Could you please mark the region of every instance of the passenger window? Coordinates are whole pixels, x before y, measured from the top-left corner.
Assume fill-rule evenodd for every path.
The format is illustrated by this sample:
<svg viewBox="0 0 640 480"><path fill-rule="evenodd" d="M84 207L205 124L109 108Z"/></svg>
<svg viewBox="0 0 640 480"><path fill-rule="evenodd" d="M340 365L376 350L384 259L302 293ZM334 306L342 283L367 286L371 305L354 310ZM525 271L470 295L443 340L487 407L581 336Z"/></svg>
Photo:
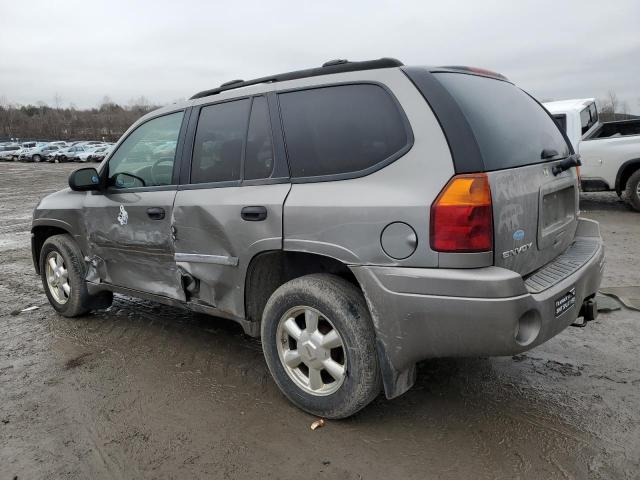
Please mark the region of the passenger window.
<svg viewBox="0 0 640 480"><path fill-rule="evenodd" d="M587 107L580 112L581 124L581 133L584 135L597 121L597 111L594 104L592 104L591 107Z"/></svg>
<svg viewBox="0 0 640 480"><path fill-rule="evenodd" d="M153 119L141 125L128 136L110 158L108 165L109 184L117 188L129 188L133 187L171 185L177 142L184 113L181 111Z"/></svg>
<svg viewBox="0 0 640 480"><path fill-rule="evenodd" d="M249 98L207 106L201 109L195 137L191 174L191 183L203 183L239 180L244 139L246 135L250 102Z"/></svg>
<svg viewBox="0 0 640 480"><path fill-rule="evenodd" d="M252 104L248 133L245 157L244 179L260 179L270 177L273 171L274 166L272 142L271 129L269 117L267 101L265 97L255 97Z"/></svg>
<svg viewBox="0 0 640 480"><path fill-rule="evenodd" d="M380 86L367 84L325 87L279 94L283 126L292 177L302 177L359 172L386 160L406 146L409 140L401 113L390 95Z"/></svg>

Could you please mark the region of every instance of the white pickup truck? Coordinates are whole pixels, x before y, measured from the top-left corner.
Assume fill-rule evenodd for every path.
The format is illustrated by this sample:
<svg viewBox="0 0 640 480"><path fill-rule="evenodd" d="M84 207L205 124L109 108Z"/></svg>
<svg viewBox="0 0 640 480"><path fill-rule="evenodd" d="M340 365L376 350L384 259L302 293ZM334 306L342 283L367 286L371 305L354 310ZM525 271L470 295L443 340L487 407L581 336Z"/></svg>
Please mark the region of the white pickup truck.
<svg viewBox="0 0 640 480"><path fill-rule="evenodd" d="M580 170L582 187L583 191L605 191L614 190L628 202L636 211L640 211L640 119L600 122L594 99L575 99L544 103L545 108L550 112L560 126L565 131L575 150L581 156L582 166Z"/></svg>

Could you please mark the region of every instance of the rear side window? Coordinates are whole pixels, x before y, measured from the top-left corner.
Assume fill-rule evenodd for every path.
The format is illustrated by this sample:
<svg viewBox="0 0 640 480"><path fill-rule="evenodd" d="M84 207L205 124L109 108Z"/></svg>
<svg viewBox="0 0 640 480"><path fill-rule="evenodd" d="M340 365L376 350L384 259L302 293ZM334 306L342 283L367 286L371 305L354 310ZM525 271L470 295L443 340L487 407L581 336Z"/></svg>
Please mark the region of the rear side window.
<svg viewBox="0 0 640 480"><path fill-rule="evenodd" d="M191 174L191 183L204 183L240 180L241 161L249 114L250 98L207 106L201 109L195 137Z"/></svg>
<svg viewBox="0 0 640 480"><path fill-rule="evenodd" d="M598 116L596 107L594 103L584 109L580 112L581 126L581 133L584 135L598 120Z"/></svg>
<svg viewBox="0 0 640 480"><path fill-rule="evenodd" d="M479 76L459 73L434 73L436 77L456 100L471 128L478 144L486 171L518 167L542 162L542 150L556 150L558 155L548 160L563 158L570 154L569 148L555 121L550 117L546 110L527 94L511 83Z"/></svg>
<svg viewBox="0 0 640 480"><path fill-rule="evenodd" d="M368 169L393 158L408 146L409 138L402 114L388 92L380 86L367 84L326 87L283 93L279 97L287 151L292 177L304 177L358 173L367 173Z"/></svg>

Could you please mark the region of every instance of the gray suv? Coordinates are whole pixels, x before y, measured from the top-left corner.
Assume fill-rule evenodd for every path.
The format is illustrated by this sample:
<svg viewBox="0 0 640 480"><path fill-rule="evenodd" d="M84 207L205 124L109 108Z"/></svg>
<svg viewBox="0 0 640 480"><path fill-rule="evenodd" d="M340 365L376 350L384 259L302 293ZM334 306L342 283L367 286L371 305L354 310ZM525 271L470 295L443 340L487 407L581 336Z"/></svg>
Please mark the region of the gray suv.
<svg viewBox="0 0 640 480"><path fill-rule="evenodd" d="M294 404L308 412L328 418L344 418L363 408L383 390L392 399L413 386L418 361L433 357L514 355L543 343L583 316L584 322L596 316L594 299L604 267L604 250L597 222L579 217L577 156L549 114L537 101L498 73L465 67L407 67L393 58L361 62L331 61L318 68L250 80L230 82L144 116L131 127L97 169L85 167L70 174L69 188L45 197L33 212L32 245L34 262L53 308L64 316L76 316L110 305L114 291L237 321L250 336L261 336L266 363L277 385Z"/></svg>

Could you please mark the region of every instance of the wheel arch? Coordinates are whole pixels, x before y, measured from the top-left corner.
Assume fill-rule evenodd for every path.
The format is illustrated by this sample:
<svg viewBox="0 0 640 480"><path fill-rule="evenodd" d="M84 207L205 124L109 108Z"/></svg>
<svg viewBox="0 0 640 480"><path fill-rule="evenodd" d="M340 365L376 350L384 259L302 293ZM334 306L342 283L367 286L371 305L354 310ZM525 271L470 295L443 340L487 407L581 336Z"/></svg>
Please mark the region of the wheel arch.
<svg viewBox="0 0 640 480"><path fill-rule="evenodd" d="M251 322L261 322L263 310L269 298L278 287L290 280L312 273L329 273L345 279L362 290L360 285L347 264L335 258L319 254L299 251L277 250L271 250L258 253L252 258L247 268L244 293L245 313L246 319Z"/></svg>
<svg viewBox="0 0 640 480"><path fill-rule="evenodd" d="M636 158L627 161L622 164L618 171L616 176L615 187L616 192L619 196L626 188L626 184L629 178L636 170L640 169L640 158Z"/></svg>
<svg viewBox="0 0 640 480"><path fill-rule="evenodd" d="M31 230L31 237L32 255L34 267L37 274L40 274L40 264L39 266L40 253L46 240L54 235L63 234L71 235L70 230L70 226L64 222L60 221L51 221L47 223L39 223L34 225Z"/></svg>

